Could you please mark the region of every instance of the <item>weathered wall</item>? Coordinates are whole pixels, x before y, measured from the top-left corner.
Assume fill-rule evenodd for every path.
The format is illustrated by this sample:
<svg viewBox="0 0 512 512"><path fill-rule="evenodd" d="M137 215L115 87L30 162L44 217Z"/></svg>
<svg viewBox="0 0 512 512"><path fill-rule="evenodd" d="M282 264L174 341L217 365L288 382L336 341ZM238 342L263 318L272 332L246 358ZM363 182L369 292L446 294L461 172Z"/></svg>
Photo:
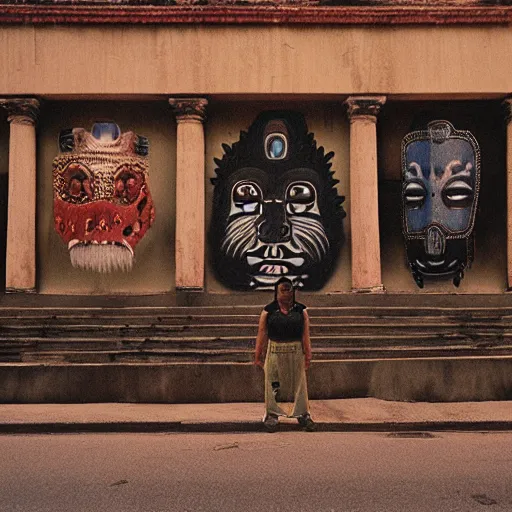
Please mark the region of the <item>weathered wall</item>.
<svg viewBox="0 0 512 512"><path fill-rule="evenodd" d="M42 109L38 130L38 208L37 223L38 265L38 288L41 293L101 294L116 293L158 293L171 291L174 287L174 249L176 129L169 107L165 102L149 102L143 103L106 101L108 102L47 102ZM155 223L135 249L136 262L132 271L128 273L118 272L103 274L79 270L72 267L67 248L54 229L53 204L52 161L58 153L58 136L61 129L81 126L89 131L96 120L114 120L123 132L131 130L150 139L150 157L149 186L155 203L156 215Z"/></svg>
<svg viewBox="0 0 512 512"><path fill-rule="evenodd" d="M173 403L263 401L263 372L250 363L200 363L196 364L184 363L158 364L81 364L74 365L58 364L0 364L0 377L3 383L0 393L0 403L31 403L130 402ZM423 360L343 361L314 361L308 375L308 390L311 399L351 398L370 396L390 400L417 401L467 401L510 400L512 395L511 359L498 358L486 361L457 359Z"/></svg>
<svg viewBox="0 0 512 512"><path fill-rule="evenodd" d="M512 33L508 26L385 27L257 26L139 26L79 27L46 25L42 26L3 26L0 31L0 94L74 95L191 94L281 93L296 94L341 94L364 93L407 94L502 94L512 91L512 76L506 63L512 61Z"/></svg>

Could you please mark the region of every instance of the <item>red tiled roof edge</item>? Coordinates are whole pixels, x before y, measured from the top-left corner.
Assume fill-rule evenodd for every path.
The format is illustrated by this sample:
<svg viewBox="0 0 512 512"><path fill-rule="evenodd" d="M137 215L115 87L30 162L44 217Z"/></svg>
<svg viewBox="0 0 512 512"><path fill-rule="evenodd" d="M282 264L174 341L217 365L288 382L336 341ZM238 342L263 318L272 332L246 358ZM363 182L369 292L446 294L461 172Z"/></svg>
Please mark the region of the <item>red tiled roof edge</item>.
<svg viewBox="0 0 512 512"><path fill-rule="evenodd" d="M0 5L0 23L5 24L194 24L288 24L315 25L405 25L428 24L441 25L466 24L508 24L512 22L512 7L503 6L481 7L476 6L454 7L430 7L410 6L406 7L386 6L374 7L322 6L256 5L235 6L231 5L173 6L83 5L5 5Z"/></svg>

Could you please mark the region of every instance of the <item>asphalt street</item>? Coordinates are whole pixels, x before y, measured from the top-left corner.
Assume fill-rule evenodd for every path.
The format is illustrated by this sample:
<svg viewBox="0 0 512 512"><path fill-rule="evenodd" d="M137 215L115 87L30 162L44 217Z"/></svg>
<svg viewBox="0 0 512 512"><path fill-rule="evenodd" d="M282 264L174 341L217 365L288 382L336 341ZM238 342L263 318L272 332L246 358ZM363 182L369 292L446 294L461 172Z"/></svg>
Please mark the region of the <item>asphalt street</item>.
<svg viewBox="0 0 512 512"><path fill-rule="evenodd" d="M512 466L512 433L326 433L281 432L274 434L241 433L225 434L109 434L13 435L0 436L1 471L0 500L2 512L61 512L100 511L104 512L231 511L314 511L318 512L383 511L512 511L512 488L509 483Z"/></svg>

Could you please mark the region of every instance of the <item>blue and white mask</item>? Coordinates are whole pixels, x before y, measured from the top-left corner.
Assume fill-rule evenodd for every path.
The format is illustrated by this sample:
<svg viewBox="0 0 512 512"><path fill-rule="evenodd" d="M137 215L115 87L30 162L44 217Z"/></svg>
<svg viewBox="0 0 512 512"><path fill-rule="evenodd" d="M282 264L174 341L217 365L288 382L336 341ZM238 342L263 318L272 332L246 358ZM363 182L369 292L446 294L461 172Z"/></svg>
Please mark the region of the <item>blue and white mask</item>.
<svg viewBox="0 0 512 512"><path fill-rule="evenodd" d="M417 285L423 287L423 276L444 276L452 278L455 285L459 285L462 278L464 269L470 265L472 258L472 239L480 182L480 151L477 141L469 131L457 131L448 121L434 121L429 123L426 130L411 132L402 140L402 204L403 232L405 237L408 261Z"/></svg>

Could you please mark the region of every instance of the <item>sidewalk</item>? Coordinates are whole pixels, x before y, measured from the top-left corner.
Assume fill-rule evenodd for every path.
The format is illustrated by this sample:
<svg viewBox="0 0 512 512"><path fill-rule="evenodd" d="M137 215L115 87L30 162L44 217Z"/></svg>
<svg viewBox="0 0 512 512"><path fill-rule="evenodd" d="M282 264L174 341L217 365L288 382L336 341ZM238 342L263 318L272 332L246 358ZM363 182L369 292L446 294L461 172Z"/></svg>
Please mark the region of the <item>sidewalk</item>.
<svg viewBox="0 0 512 512"><path fill-rule="evenodd" d="M0 434L86 432L253 432L263 431L261 423L263 412L263 403L156 404L95 403L91 404L0 404ZM382 431L386 432L455 430L464 431L493 430L497 431L512 430L512 401L445 403L415 403L386 401L373 398L356 399L318 400L311 401L311 412L319 431ZM281 430L289 431L298 430L297 421L289 419L281 419Z"/></svg>

